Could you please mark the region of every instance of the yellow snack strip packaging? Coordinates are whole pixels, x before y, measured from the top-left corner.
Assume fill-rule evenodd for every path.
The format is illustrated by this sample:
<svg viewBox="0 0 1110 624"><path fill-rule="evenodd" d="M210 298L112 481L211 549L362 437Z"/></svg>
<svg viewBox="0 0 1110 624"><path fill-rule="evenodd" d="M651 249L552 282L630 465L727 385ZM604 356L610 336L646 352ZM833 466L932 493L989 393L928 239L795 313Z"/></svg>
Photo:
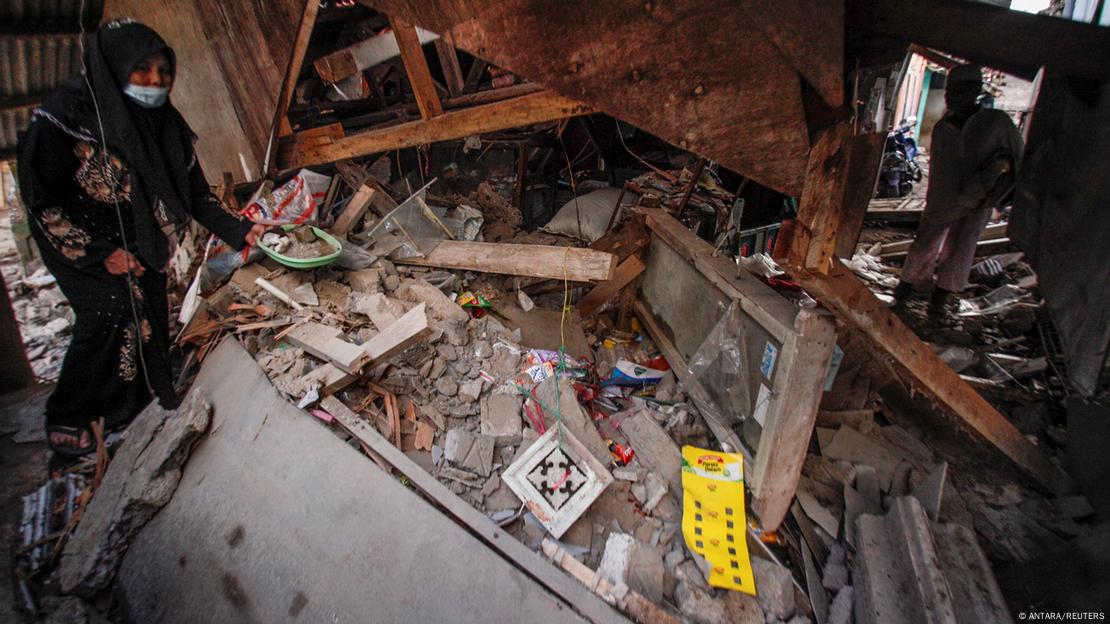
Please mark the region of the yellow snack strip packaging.
<svg viewBox="0 0 1110 624"><path fill-rule="evenodd" d="M745 498L742 455L684 446L682 452L683 517L682 522L683 535L689 548L704 557L711 567L708 582L711 586L735 590L755 595L756 589L746 543L746 531Z"/></svg>

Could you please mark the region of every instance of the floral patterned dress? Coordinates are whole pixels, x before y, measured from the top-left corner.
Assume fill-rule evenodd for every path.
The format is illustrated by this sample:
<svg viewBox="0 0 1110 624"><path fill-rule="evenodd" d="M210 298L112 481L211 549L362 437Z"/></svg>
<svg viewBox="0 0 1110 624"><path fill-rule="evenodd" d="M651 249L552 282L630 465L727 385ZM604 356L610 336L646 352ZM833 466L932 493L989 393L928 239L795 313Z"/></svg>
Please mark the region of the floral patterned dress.
<svg viewBox="0 0 1110 624"><path fill-rule="evenodd" d="M134 251L134 223L131 200L132 173L121 159L105 152L93 139L39 116L28 131L36 142L33 159L18 166L31 167L39 190L34 203L27 206L32 232L46 264L77 314L72 337L56 388L46 405L47 426L85 427L102 417L110 429L125 425L155 397L165 406L177 405L169 354L169 314L165 268L169 254L160 266L145 266L142 277L109 274L103 262L114 250L126 247ZM238 248L252 224L226 212L210 192L206 179L194 158L189 177L193 219ZM163 215L155 214L171 249L178 233Z"/></svg>

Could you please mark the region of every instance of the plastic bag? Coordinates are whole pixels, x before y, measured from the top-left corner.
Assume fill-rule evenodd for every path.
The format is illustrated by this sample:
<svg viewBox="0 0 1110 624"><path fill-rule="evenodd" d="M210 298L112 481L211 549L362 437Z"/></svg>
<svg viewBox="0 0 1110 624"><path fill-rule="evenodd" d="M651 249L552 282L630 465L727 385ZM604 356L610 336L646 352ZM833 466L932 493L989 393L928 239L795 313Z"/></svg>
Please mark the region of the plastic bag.
<svg viewBox="0 0 1110 624"><path fill-rule="evenodd" d="M689 361L688 367L705 391L713 405L698 404L698 408L704 411L708 409L721 417L726 422L739 422L753 415L754 409L749 389L750 377L750 368L748 360L749 337L738 302L733 301L725 313Z"/></svg>
<svg viewBox="0 0 1110 624"><path fill-rule="evenodd" d="M250 221L267 225L300 224L315 221L318 216L318 208L324 200L332 178L303 168L297 175L275 190L269 196L256 198L243 209L242 213Z"/></svg>

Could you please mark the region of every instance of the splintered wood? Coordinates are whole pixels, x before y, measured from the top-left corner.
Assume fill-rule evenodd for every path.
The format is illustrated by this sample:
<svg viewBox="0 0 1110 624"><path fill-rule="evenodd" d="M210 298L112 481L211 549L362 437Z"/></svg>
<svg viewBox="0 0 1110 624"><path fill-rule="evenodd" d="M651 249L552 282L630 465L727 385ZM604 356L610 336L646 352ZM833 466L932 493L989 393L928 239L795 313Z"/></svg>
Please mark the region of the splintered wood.
<svg viewBox="0 0 1110 624"><path fill-rule="evenodd" d="M318 323L310 322L295 326L286 336L287 341L309 353L334 365L347 373L357 373L371 358L367 351L343 339L341 330Z"/></svg>

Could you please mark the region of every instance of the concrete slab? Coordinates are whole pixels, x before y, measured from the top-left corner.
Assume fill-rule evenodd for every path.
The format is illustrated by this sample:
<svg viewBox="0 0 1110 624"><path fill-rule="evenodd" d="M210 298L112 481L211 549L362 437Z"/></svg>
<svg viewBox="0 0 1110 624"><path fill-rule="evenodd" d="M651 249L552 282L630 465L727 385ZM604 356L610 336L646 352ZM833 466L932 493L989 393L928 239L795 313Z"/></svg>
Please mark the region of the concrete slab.
<svg viewBox="0 0 1110 624"><path fill-rule="evenodd" d="M130 622L268 622L441 621L464 622L518 621L583 622L570 604L558 599L325 428L323 424L281 399L249 355L232 340L227 340L208 356L196 383L213 406L213 424L192 455L173 499L139 534L126 555L118 576L120 595Z"/></svg>

